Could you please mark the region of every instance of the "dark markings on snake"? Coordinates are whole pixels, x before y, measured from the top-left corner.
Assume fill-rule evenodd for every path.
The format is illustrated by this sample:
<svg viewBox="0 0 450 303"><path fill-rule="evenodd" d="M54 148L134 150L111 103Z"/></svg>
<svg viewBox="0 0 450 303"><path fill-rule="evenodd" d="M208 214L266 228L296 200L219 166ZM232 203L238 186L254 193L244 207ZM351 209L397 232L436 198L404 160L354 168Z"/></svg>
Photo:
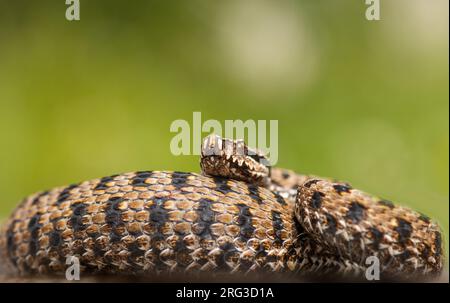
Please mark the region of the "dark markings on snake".
<svg viewBox="0 0 450 303"><path fill-rule="evenodd" d="M16 219L12 221L6 232L7 244L7 248L8 256L11 261L14 265L17 265L16 260L18 259L15 257L16 245L14 239L14 230L17 222L20 222Z"/></svg>
<svg viewBox="0 0 450 303"><path fill-rule="evenodd" d="M106 176L100 179L100 183L105 183L110 182L114 180L114 177L112 176Z"/></svg>
<svg viewBox="0 0 450 303"><path fill-rule="evenodd" d="M315 209L319 209L320 208L322 203L322 199L325 195L322 193L318 191L315 191L311 197L310 206Z"/></svg>
<svg viewBox="0 0 450 303"><path fill-rule="evenodd" d="M435 241L434 241L436 249L435 256L440 256L441 252L442 239L441 234L440 232L436 231L435 234Z"/></svg>
<svg viewBox="0 0 450 303"><path fill-rule="evenodd" d="M167 193L181 194L176 188L189 186L201 188L203 192L218 190L226 194L226 198L231 200L239 213L234 217L240 228L234 228L238 233L237 237L224 244L220 244L219 252L213 256L209 248L219 244L214 241L205 242L209 247L203 246L198 250L187 249L184 242L177 240L169 244L167 236L176 233L181 234L190 229L195 233L194 225L201 226L197 231L200 239L216 240L210 230L210 225L215 222L214 213L211 209L212 201L206 200L197 201L197 196L204 197L201 193L193 198L198 220L192 224L185 222L174 230L172 222L168 222L169 198L151 198L151 203L145 203L144 211L148 212L150 218L147 222L143 222L146 233L151 234L151 249L141 250L130 236L125 240L122 235L139 235L141 231L132 234L127 231L122 210L122 198L114 197L106 201L97 198L102 192L90 192L85 194L95 199L93 203L101 204L100 214L105 214L105 225L102 225L102 232L106 231L104 237L99 238L95 226L85 231L92 221L88 220L87 208L92 202L80 203L76 200L70 201L71 193L79 189L69 187L50 191L48 197L37 198L38 194L28 198L19 213L15 213L12 218L23 218L16 222L11 219L4 239L10 259L23 272L34 272L41 268L52 270L49 259L54 257L52 249L56 248L60 254L59 248L72 254L82 255L81 262L89 269L108 272L117 272L117 259L128 258L126 266L133 272L143 271L144 253L149 263L151 271L169 270L169 264L182 267L186 264L191 264L193 259L200 265L204 264L213 257L216 265L239 270L258 265L269 265L269 269L275 265L269 262L286 262L287 253L295 250L290 247L284 252L276 255L264 251L264 245L254 246L254 253L242 254L241 247L250 238L254 237L254 222L259 229L259 223L252 221L250 205L245 202L250 196L253 202L262 204L267 203L268 208L263 214L265 218L271 218L268 229L274 233L270 243L277 242L284 234L279 232L286 228L284 224L285 208L280 208L277 203L287 202L277 195L275 189L271 192L256 186L248 186L248 192L243 184L226 178L199 177L199 174L163 172L161 179L165 185L170 181L173 186ZM435 231L435 225L429 225L431 230L422 243L415 249L410 238L416 225L424 226L429 217L411 214L401 218L416 218L412 221L398 218L394 231L398 242L390 244L386 242L386 246L402 244L398 260L390 265L389 271L397 265L400 272L403 268L412 269L408 260L419 255L425 260L419 265L431 266L433 270L439 271L441 266L442 243L441 234ZM340 227L342 212L334 213L335 208L331 208L330 212L324 211L315 219L304 213L306 217L301 223L310 221L330 238L329 233L335 235ZM343 197L338 199L336 208L341 210L345 202L348 207L346 218L352 221L360 221L369 210L360 205L364 200L352 203ZM304 243L296 242L294 246L303 245L301 249L308 254L306 258L322 258L318 254L322 248L319 239L304 239ZM67 220L58 214L65 203L71 211L66 230L74 234L74 238L65 243L56 227L64 227L59 220ZM48 214L52 215L53 230L48 231L44 236L48 236L50 251L39 246L38 239L42 237L44 220ZM381 246L385 235L379 229L371 228L369 223L367 238L359 238L359 240L371 240L373 247ZM143 186L151 173L147 172L138 172L124 175L119 178ZM108 189L114 182L111 176L82 183L91 188L96 187ZM325 198L311 190L309 203L316 207L322 207ZM346 184L335 182L334 192L342 193L347 190L351 192ZM36 215L36 207L29 209L31 203L40 204L49 208ZM347 241L341 248L346 252L353 250L355 246ZM98 260L94 260L91 253L83 255L88 249L92 249ZM367 236L363 233L351 232L354 238ZM330 256L334 257L333 244L328 243L330 251ZM328 181L323 181L324 190L330 190ZM17 245L23 238L25 252ZM383 209L389 217L397 212L390 213L388 209ZM216 183L214 190L210 188L211 181ZM234 193L243 195L245 199L240 199ZM308 236L307 231L298 237ZM391 226L387 226L385 230L390 232ZM59 208L53 211L60 203L64 203ZM118 188L125 185L119 181ZM60 262L64 256L59 254ZM159 190L150 190L150 194ZM139 194L140 189L133 193ZM418 235L419 241L423 235ZM254 255L260 258L255 260ZM149 198L144 201L150 202ZM129 191L128 187L124 191ZM281 213L274 210L278 209ZM110 253L106 254L107 249Z"/></svg>
<svg viewBox="0 0 450 303"><path fill-rule="evenodd" d="M155 198L153 204L149 207L149 211L150 219L151 223L155 225L158 229L161 232L160 228L163 227L168 220L168 212L164 207L164 203L168 200L165 198Z"/></svg>
<svg viewBox="0 0 450 303"><path fill-rule="evenodd" d="M204 198L200 200L199 199L197 211L198 221L198 235L203 239L209 239L211 238L210 227L214 220L214 212L210 207L213 202L213 201Z"/></svg>
<svg viewBox="0 0 450 303"><path fill-rule="evenodd" d="M73 204L69 207L72 209L72 214L70 219L69 220L70 224L75 232L82 231L86 229L87 227L83 222L83 216L86 215L86 205L82 203L76 203L78 204Z"/></svg>
<svg viewBox="0 0 450 303"><path fill-rule="evenodd" d="M136 237L138 237L142 235L143 234L141 230L128 230L128 233L133 236Z"/></svg>
<svg viewBox="0 0 450 303"><path fill-rule="evenodd" d="M215 264L216 264L217 268L218 269L222 269L224 268L226 264L225 255L225 251L229 249L230 246L232 246L231 243L227 242L221 246L220 247L220 253L218 253L213 256Z"/></svg>
<svg viewBox="0 0 450 303"><path fill-rule="evenodd" d="M30 220L28 226L28 230L30 233L29 251L28 253L34 257L39 249L39 240L40 228L43 226L39 223L41 216L40 214L35 214Z"/></svg>
<svg viewBox="0 0 450 303"><path fill-rule="evenodd" d="M430 247L428 245L424 244L423 250L421 251L421 255L424 259L428 259L428 258L430 254Z"/></svg>
<svg viewBox="0 0 450 303"><path fill-rule="evenodd" d="M138 178L144 179L148 178L152 176L152 171L139 171L135 173Z"/></svg>
<svg viewBox="0 0 450 303"><path fill-rule="evenodd" d="M393 203L391 201L383 199L384 200L379 200L378 203L391 209L395 207Z"/></svg>
<svg viewBox="0 0 450 303"><path fill-rule="evenodd" d="M281 235L283 231L284 227L280 212L276 211L271 211L272 217L272 225L274 232L274 244L281 246L283 242Z"/></svg>
<svg viewBox="0 0 450 303"><path fill-rule="evenodd" d="M149 173L152 174L153 172L154 171L144 170L141 170L133 172L137 175L140 174L145 174Z"/></svg>
<svg viewBox="0 0 450 303"><path fill-rule="evenodd" d="M252 184L247 184L247 189L249 193L249 196L253 199L259 204L261 204L263 201L259 194L258 187L256 185Z"/></svg>
<svg viewBox="0 0 450 303"><path fill-rule="evenodd" d="M120 235L120 231L123 227L124 224L122 220L121 213L119 206L123 199L120 197L115 196L110 198L106 203L105 214L105 221L109 228L111 229L110 234L110 243L118 243L121 239Z"/></svg>
<svg viewBox="0 0 450 303"><path fill-rule="evenodd" d="M266 262L277 262L277 258L278 259L276 255L272 254L271 255L267 255L266 258Z"/></svg>
<svg viewBox="0 0 450 303"><path fill-rule="evenodd" d="M333 235L336 233L337 227L337 222L335 218L330 214L326 213L328 214L325 215L327 220L328 226L326 230L329 233Z"/></svg>
<svg viewBox="0 0 450 303"><path fill-rule="evenodd" d="M377 250L379 247L379 245L384 236L383 233L376 228L374 227L370 227L369 230L372 236L372 244L373 248Z"/></svg>
<svg viewBox="0 0 450 303"><path fill-rule="evenodd" d="M105 190L109 187L105 184L114 180L114 178L118 176L117 174L114 175L106 176L100 179L99 183L97 185L94 189L97 190Z"/></svg>
<svg viewBox="0 0 450 303"><path fill-rule="evenodd" d="M240 236L241 240L245 242L251 238L253 234L255 229L252 225L252 219L251 221L252 216L249 210L249 206L248 206L244 204L236 204L239 209L239 213L237 221L238 225L241 226L240 232Z"/></svg>
<svg viewBox="0 0 450 303"><path fill-rule="evenodd" d="M132 185L135 187L147 187L150 185L146 183L145 182L147 178L148 177L141 177L139 174L131 178L130 183Z"/></svg>
<svg viewBox="0 0 450 303"><path fill-rule="evenodd" d="M400 218L397 218L398 225L397 226L395 229L399 236L399 242L402 243L406 242L410 236L412 232L412 227L410 223Z"/></svg>
<svg viewBox="0 0 450 303"><path fill-rule="evenodd" d="M255 260L263 260L267 261L267 253L262 245L260 245L259 249L256 251L255 256ZM266 265L267 267L267 264Z"/></svg>
<svg viewBox="0 0 450 303"><path fill-rule="evenodd" d="M167 266L164 262L164 261L161 256L161 251L160 246L161 248L161 243L165 243L165 236L159 232L158 232L154 234L154 235L151 239L152 253L155 257L154 263L156 269L163 269L167 267Z"/></svg>
<svg viewBox="0 0 450 303"><path fill-rule="evenodd" d="M109 182L110 182L114 179L110 176L105 177L101 178L97 185L94 188L94 190L104 190L108 189L108 185L105 184Z"/></svg>
<svg viewBox="0 0 450 303"><path fill-rule="evenodd" d="M239 253L233 244L229 242L226 242L229 244L222 248L224 252L223 255L223 262L221 265L222 268L229 268L228 264L225 263L234 263L233 261L237 259L239 255Z"/></svg>
<svg viewBox="0 0 450 303"><path fill-rule="evenodd" d="M160 257L162 243L165 243L166 238L163 233L165 225L167 224L169 216L168 211L164 208L164 204L167 200L167 198L155 198L153 204L148 208L149 216L149 224L156 229L155 230L154 234L151 238L151 245L153 254L155 257L154 263L156 269L163 269L167 267L167 266Z"/></svg>
<svg viewBox="0 0 450 303"><path fill-rule="evenodd" d="M180 189L185 186L186 186L187 177L190 175L187 173L175 171L175 172L172 173L172 179L171 183L175 188Z"/></svg>
<svg viewBox="0 0 450 303"><path fill-rule="evenodd" d="M140 264L138 264L145 254L145 251L140 249L138 244L135 240L127 245L127 248L130 253L128 257L128 262L131 266L137 270L141 269L139 265ZM139 234L143 234L141 232L137 233L136 232L134 233L129 233L138 236Z"/></svg>
<svg viewBox="0 0 450 303"><path fill-rule="evenodd" d="M48 194L49 192L50 191L45 191L41 193L36 196L32 201L32 205L36 205L39 202L40 198Z"/></svg>
<svg viewBox="0 0 450 303"><path fill-rule="evenodd" d="M61 237L60 233L56 231L52 231L49 236L49 242L50 246L51 246L55 248L59 246L61 242Z"/></svg>
<svg viewBox="0 0 450 303"><path fill-rule="evenodd" d="M310 188L311 186L312 185L317 183L322 180L318 179L311 179L313 180L309 180L302 185L305 187Z"/></svg>
<svg viewBox="0 0 450 303"><path fill-rule="evenodd" d="M431 222L430 221L430 218L426 215L422 213L420 213L419 220L421 220L427 223Z"/></svg>
<svg viewBox="0 0 450 303"><path fill-rule="evenodd" d="M337 193L341 194L341 193L345 192L349 193L352 188L351 186L347 185L340 184L337 184L333 185L333 187Z"/></svg>
<svg viewBox="0 0 450 303"><path fill-rule="evenodd" d="M180 268L184 268L188 266L192 261L192 256L191 258L190 251L186 248L178 248L176 251L176 256L177 264Z"/></svg>
<svg viewBox="0 0 450 303"><path fill-rule="evenodd" d="M410 256L411 255L409 251L407 250L406 250L399 255L397 255L398 259L399 257L402 262L403 262L407 260Z"/></svg>
<svg viewBox="0 0 450 303"><path fill-rule="evenodd" d="M63 189L58 196L56 201L56 205L59 205L67 200L70 196L70 191L78 185L75 184L73 184Z"/></svg>
<svg viewBox="0 0 450 303"><path fill-rule="evenodd" d="M227 184L228 179L223 178L219 177L214 177L214 181L216 185L216 190L224 194L226 194L232 191L231 187Z"/></svg>
<svg viewBox="0 0 450 303"><path fill-rule="evenodd" d="M285 200L282 196L277 193L275 193L275 197L276 201L282 205L286 205L287 204Z"/></svg>
<svg viewBox="0 0 450 303"><path fill-rule="evenodd" d="M138 245L134 242L127 246L127 248L130 253L127 259L128 259L128 262L131 266L133 268L137 271L141 270L142 269L140 265L138 264L137 263L141 261L145 254L145 251L139 249Z"/></svg>
<svg viewBox="0 0 450 303"><path fill-rule="evenodd" d="M176 177L187 176L192 175L192 173L190 173L179 171L173 171L172 174L172 176Z"/></svg>
<svg viewBox="0 0 450 303"><path fill-rule="evenodd" d="M352 221L353 223L357 223L363 219L365 212L365 207L359 203L355 201L353 202L351 202L351 204L346 215L346 219Z"/></svg>

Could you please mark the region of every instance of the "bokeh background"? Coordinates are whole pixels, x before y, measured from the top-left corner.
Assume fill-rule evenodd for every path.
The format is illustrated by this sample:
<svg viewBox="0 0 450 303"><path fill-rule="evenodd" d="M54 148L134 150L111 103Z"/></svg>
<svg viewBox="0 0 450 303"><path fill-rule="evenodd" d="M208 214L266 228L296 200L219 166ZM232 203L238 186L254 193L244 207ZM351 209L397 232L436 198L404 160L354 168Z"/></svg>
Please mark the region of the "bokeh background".
<svg viewBox="0 0 450 303"><path fill-rule="evenodd" d="M355 186L394 201L399 201L436 219L442 226L448 239L449 219L449 121L448 0L381 0L381 21L370 22L365 19L364 0L320 1L269 1L265 0L117 1L81 0L81 22L68 22L65 18L65 0L48 1L0 0L0 217L5 218L21 198L35 191L120 172L150 169L199 171L198 156L173 156L170 151L170 124L178 118L192 122L192 111L201 111L203 119L279 120L279 165L303 172L347 180Z"/></svg>

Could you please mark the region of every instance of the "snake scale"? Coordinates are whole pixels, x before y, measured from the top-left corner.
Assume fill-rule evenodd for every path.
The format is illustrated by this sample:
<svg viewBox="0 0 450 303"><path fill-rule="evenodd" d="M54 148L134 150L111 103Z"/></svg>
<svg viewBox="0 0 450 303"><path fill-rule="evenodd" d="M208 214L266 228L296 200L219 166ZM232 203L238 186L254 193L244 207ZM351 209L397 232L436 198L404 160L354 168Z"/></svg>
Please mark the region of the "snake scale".
<svg viewBox="0 0 450 303"><path fill-rule="evenodd" d="M383 275L426 276L440 274L444 260L440 228L426 216L410 209L394 205L353 188L349 184L322 178L297 174L292 171L264 166L264 155L247 147L241 140L234 141L211 135L203 140L201 162L202 174L171 171L142 171L114 175L33 194L22 201L2 228L0 236L0 259L3 265L12 275L63 274L66 269L66 258L71 255L79 258L82 274L148 274L205 272L210 273L342 273L363 274L368 256L378 257Z"/></svg>

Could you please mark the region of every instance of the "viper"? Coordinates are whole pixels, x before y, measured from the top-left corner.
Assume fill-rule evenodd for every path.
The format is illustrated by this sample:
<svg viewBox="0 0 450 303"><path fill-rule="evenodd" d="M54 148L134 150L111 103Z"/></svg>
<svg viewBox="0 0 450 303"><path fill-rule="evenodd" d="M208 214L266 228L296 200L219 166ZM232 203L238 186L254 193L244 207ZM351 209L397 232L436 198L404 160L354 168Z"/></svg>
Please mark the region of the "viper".
<svg viewBox="0 0 450 303"><path fill-rule="evenodd" d="M36 193L24 199L2 227L0 238L0 260L9 275L65 274L67 256L78 258L82 274L154 275L172 273L198 273L235 275L254 273L264 275L272 273L301 274L327 274L364 275L369 257L375 258L382 274L421 277L440 274L444 261L441 231L438 225L425 215L376 197L354 188L350 184L329 179L299 174L287 169L270 167L264 154L247 146L242 140L231 140L212 135L203 139L200 158L201 173L170 171L140 171L113 175Z"/></svg>

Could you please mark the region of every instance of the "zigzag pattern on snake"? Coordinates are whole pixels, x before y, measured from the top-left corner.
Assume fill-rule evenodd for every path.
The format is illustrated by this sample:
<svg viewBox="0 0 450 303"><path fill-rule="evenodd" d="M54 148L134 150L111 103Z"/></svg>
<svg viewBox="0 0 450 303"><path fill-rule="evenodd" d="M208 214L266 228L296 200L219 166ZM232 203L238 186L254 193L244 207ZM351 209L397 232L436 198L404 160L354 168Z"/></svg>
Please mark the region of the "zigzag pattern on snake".
<svg viewBox="0 0 450 303"><path fill-rule="evenodd" d="M185 172L145 171L120 174L53 189L32 195L23 200L3 227L0 237L1 260L12 273L26 274L65 273L67 256L78 256L83 273L122 274L144 274L200 272L217 273L263 273L271 272L304 273L363 273L367 256L379 257L382 272L387 274L426 275L439 273L443 266L443 254L440 228L427 217L412 210L375 198L344 183L298 174L288 170L273 168L269 171L260 161L264 156L244 146L245 153L240 155L232 152L243 143L211 136L203 141L201 163L203 175ZM216 153L207 153L214 148Z"/></svg>

